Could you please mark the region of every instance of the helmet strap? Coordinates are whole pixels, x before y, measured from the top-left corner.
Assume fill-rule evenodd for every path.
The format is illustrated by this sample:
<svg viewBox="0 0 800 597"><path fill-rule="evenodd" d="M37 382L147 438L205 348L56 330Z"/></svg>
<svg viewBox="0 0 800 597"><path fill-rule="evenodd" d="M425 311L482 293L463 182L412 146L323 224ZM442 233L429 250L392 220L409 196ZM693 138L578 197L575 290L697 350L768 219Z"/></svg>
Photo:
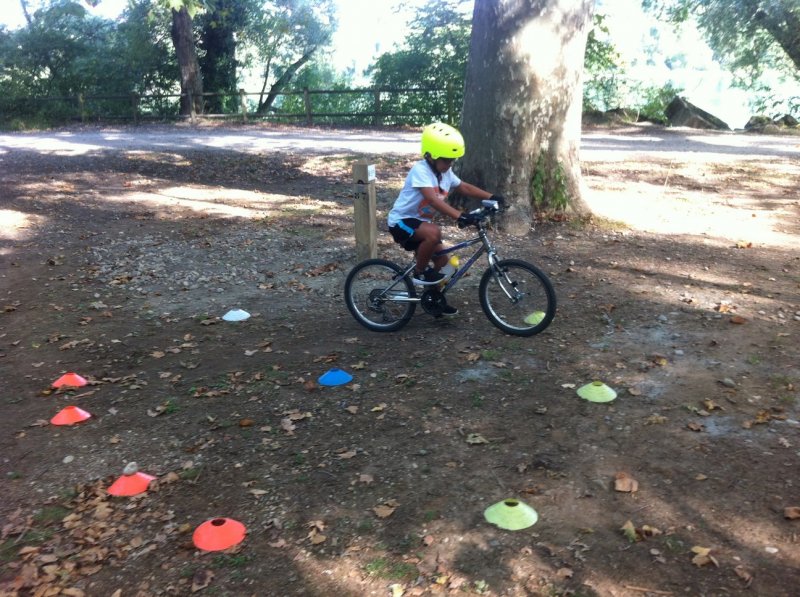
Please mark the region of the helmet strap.
<svg viewBox="0 0 800 597"><path fill-rule="evenodd" d="M428 165L437 178L437 183L440 183L442 179L442 174L437 169L435 164L435 160L431 157L429 153L426 153L424 157L425 160Z"/></svg>

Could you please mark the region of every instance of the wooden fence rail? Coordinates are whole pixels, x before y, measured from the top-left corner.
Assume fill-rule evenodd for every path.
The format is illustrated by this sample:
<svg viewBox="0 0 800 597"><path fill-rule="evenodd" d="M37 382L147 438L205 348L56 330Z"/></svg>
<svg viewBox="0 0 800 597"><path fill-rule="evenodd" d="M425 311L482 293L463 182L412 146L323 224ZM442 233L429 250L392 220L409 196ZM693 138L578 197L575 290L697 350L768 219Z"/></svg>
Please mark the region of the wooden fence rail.
<svg viewBox="0 0 800 597"><path fill-rule="evenodd" d="M203 93L204 100L221 97L221 104L231 107L231 112L195 114L193 96L181 94L114 94L32 97L0 97L0 122L37 114L37 107L50 106L49 113L57 112L64 120L94 121L117 120L131 121L135 124L148 120L188 119L193 122L200 118L223 118L236 119L246 123L250 120L289 120L312 125L319 122L336 123L355 120L369 125L398 124L417 124L437 119L453 122L457 119L456 94L452 87L440 88L401 88L303 89L281 91L277 96L281 98L276 109L258 111L264 96L264 92L247 92L242 89L235 93ZM350 94L354 99L339 103L338 110L319 111L314 109L315 97L325 97L330 107L334 97ZM180 115L180 102L185 96L187 105L192 107L188 115ZM422 105L437 106L439 110L423 111ZM413 97L426 95L430 101L423 103ZM300 103L289 99L296 96L300 98Z"/></svg>

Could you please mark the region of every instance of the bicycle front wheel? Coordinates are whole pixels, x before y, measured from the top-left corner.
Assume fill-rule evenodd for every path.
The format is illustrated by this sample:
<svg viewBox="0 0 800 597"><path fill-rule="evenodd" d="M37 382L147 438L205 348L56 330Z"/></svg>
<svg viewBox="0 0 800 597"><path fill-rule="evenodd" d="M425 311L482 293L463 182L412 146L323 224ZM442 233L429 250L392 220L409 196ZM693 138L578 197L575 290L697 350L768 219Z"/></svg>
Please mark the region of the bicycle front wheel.
<svg viewBox="0 0 800 597"><path fill-rule="evenodd" d="M350 312L359 323L372 331L389 332L400 330L410 320L416 308L416 303L409 300L416 297L412 282L406 277L402 277L403 271L399 266L389 261L380 259L370 259L360 263L351 270L345 282L345 301Z"/></svg>
<svg viewBox="0 0 800 597"><path fill-rule="evenodd" d="M552 283L544 273L535 266L522 260L510 259L500 261L489 267L482 277L479 287L479 297L482 308L488 319L498 328L509 334L520 336L531 336L539 333L548 327L555 315L556 309L556 296Z"/></svg>

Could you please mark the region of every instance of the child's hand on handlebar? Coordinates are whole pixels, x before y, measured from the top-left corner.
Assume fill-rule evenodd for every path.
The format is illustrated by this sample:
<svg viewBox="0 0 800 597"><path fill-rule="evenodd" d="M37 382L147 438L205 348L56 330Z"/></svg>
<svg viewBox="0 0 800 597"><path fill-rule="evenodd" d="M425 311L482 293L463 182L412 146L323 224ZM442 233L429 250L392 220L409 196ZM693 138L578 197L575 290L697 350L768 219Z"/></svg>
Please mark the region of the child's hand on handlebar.
<svg viewBox="0 0 800 597"><path fill-rule="evenodd" d="M480 220L480 216L476 214L472 213L462 213L457 219L457 224L459 228L465 228L465 227L477 224Z"/></svg>

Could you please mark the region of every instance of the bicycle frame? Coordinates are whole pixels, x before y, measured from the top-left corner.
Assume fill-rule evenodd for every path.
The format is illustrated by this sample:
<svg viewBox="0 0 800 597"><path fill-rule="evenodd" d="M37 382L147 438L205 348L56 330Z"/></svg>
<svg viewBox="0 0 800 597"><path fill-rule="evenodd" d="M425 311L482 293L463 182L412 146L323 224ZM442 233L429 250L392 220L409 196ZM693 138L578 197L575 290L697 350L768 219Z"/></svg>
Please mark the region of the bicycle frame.
<svg viewBox="0 0 800 597"><path fill-rule="evenodd" d="M443 256L468 247L481 243L481 245L475 252L450 278L441 290L443 294L452 288L458 281L474 264L484 254L488 255L489 267L493 266L497 259L495 248L482 224L478 229L478 236L449 247L435 253L433 257ZM397 279L411 275L415 265L413 260L410 264ZM409 297L401 299L396 298L393 300L400 300L404 302L421 302L421 297ZM394 287L394 283L391 287L387 288L385 292L389 291Z"/></svg>

